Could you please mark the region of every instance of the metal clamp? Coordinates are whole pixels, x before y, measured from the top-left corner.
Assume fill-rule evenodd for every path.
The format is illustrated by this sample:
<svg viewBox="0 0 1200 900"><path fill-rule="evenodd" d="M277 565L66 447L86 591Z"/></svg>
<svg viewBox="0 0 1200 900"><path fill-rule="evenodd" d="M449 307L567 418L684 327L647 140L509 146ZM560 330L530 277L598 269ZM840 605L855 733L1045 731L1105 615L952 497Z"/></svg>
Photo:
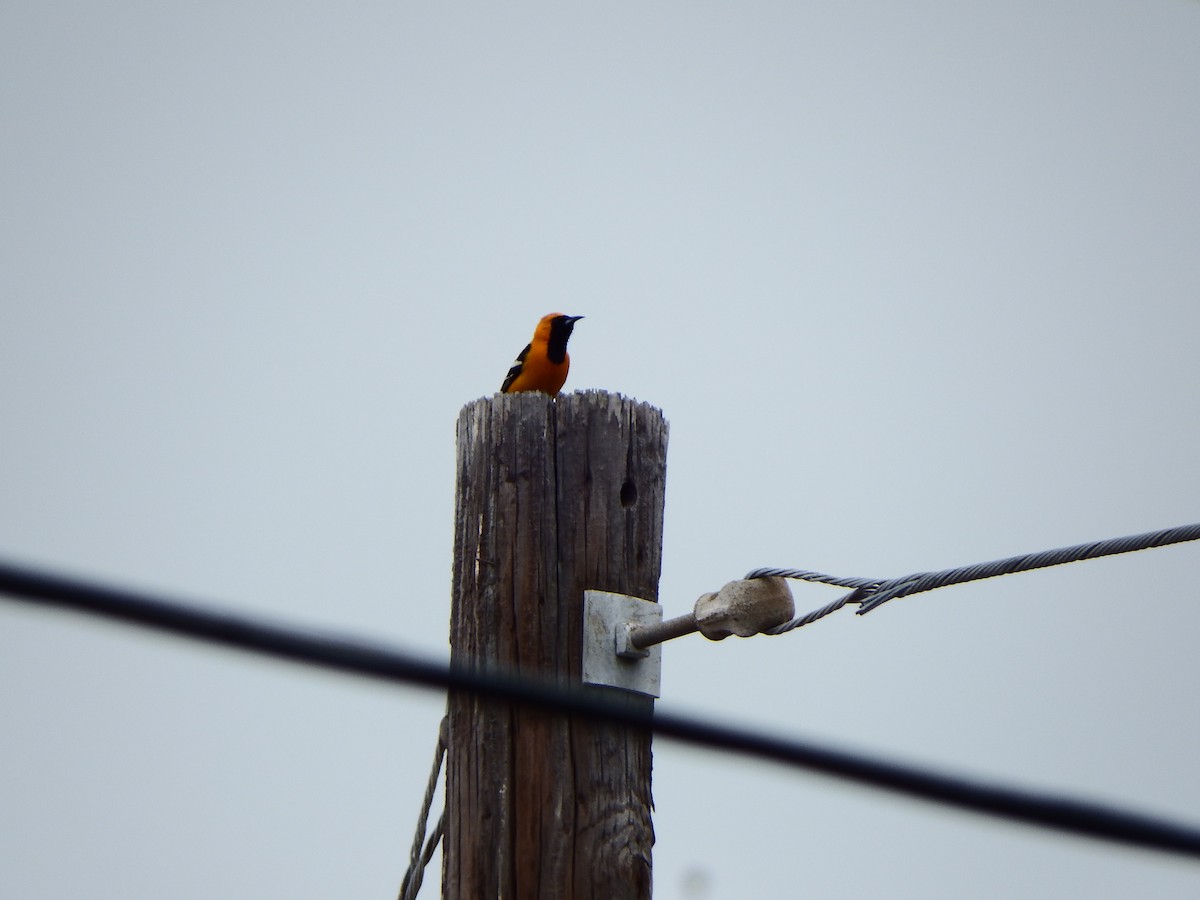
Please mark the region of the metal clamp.
<svg viewBox="0 0 1200 900"><path fill-rule="evenodd" d="M661 687L661 650L659 646L636 648L629 641L629 634L636 628L658 625L662 618L662 609L659 604L631 596L601 591L585 590L584 602L582 679L584 683L618 688L659 698Z"/></svg>
<svg viewBox="0 0 1200 900"><path fill-rule="evenodd" d="M661 642L699 631L709 640L718 641L732 635L746 637L761 633L791 619L794 614L794 601L786 579L773 576L730 582L718 591L704 594L696 602L694 612L664 621L659 604L620 594L600 591L584 591L583 682L609 686L658 697L661 689Z"/></svg>

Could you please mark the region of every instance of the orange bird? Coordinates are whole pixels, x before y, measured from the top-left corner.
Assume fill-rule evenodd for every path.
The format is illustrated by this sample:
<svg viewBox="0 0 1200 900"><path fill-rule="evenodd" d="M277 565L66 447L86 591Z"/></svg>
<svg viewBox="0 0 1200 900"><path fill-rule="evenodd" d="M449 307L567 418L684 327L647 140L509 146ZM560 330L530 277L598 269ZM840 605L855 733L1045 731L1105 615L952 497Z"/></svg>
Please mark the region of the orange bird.
<svg viewBox="0 0 1200 900"><path fill-rule="evenodd" d="M558 394L566 380L570 362L566 348L575 324L583 316L569 316L558 313L550 313L540 320L530 343L521 351L502 384L501 391L506 393L532 391L538 391L554 396Z"/></svg>

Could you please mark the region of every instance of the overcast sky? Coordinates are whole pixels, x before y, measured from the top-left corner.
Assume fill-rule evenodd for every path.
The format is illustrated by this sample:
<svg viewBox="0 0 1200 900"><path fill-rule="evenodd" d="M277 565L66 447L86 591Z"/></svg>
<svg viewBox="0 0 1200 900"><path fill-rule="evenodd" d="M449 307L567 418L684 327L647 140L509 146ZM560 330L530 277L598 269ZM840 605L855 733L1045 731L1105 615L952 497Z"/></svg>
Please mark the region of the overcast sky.
<svg viewBox="0 0 1200 900"><path fill-rule="evenodd" d="M611 389L660 406L671 424L661 599L669 616L757 565L796 566L855 576L895 576L1200 520L1197 334L1200 322L1200 4L1178 0L1064 2L468 4L56 3L7 1L0 9L0 557L447 657L455 418L463 404L494 392L541 314L578 314L568 389ZM443 701L0 601L0 897L383 898L395 896L427 774ZM1198 546L1190 544L936 591L857 617L848 610L789 636L709 643L694 634L665 647L661 704L963 774L1125 804L1200 824ZM1200 897L1200 865L980 819L802 774L658 741L655 747L655 896L659 899ZM835 589L799 586L798 606L823 606Z"/></svg>

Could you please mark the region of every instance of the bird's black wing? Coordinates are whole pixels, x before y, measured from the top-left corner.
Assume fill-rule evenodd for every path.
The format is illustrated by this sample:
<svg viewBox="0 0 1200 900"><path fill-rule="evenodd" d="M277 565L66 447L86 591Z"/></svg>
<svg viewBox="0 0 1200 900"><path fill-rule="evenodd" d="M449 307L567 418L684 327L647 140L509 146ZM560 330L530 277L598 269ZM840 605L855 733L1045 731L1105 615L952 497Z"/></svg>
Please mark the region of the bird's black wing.
<svg viewBox="0 0 1200 900"><path fill-rule="evenodd" d="M527 344L517 357L515 362L508 372L501 388L501 392L508 392L509 388L519 375L523 369L525 361L532 348L532 344Z"/></svg>

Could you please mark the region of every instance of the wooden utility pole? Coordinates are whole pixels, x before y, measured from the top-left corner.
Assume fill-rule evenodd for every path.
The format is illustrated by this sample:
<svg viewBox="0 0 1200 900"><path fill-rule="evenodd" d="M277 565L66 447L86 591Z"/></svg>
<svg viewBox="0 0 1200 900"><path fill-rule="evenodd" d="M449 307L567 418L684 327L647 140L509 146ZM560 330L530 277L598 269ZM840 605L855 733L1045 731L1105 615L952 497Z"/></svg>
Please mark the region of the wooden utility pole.
<svg viewBox="0 0 1200 900"><path fill-rule="evenodd" d="M458 466L451 632L452 664L483 669L497 667L573 686L580 685L584 589L605 590L657 601L660 570L667 425L658 409L613 394L586 391L553 399L538 393L498 395L466 405L458 419ZM651 744L648 732L525 709L454 693L449 706L443 889L444 900L526 900L645 900L651 896ZM648 697L595 687L622 695L629 704L648 711L654 702Z"/></svg>

